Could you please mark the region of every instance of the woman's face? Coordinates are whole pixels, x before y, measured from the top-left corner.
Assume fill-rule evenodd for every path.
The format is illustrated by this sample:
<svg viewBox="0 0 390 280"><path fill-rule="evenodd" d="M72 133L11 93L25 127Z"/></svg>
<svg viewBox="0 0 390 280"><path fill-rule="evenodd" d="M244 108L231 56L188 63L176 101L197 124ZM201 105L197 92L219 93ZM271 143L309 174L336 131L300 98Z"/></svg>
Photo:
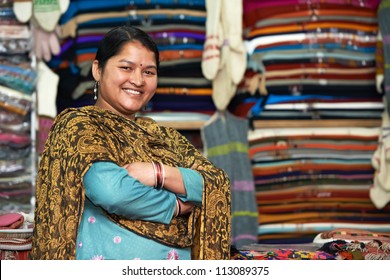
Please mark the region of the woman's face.
<svg viewBox="0 0 390 280"><path fill-rule="evenodd" d="M144 107L153 96L157 87L157 68L154 53L146 48L139 41L135 41L124 44L120 52L116 55L110 58L103 69L99 68L98 60L93 62L92 71L95 80L99 82L99 91L98 98L96 102L96 106L110 110L123 116L129 118L134 119L134 115Z"/></svg>

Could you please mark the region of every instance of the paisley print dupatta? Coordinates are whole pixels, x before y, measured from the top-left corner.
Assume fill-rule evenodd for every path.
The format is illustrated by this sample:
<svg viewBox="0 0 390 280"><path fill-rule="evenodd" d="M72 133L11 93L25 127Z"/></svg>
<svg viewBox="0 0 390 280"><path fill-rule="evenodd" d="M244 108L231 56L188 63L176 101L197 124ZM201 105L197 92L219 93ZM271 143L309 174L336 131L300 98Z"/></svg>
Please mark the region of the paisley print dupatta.
<svg viewBox="0 0 390 280"><path fill-rule="evenodd" d="M94 106L67 109L57 116L49 134L40 162L36 185L35 225L33 235L33 246L30 258L35 259L75 259L77 232L83 209L85 197L83 183L83 176L94 161L110 161L122 166L126 163L140 161L160 161L167 165L194 169L203 176L203 188L202 207L194 209L189 215L174 218L169 225L138 220L130 220L125 217L107 213L112 221L142 236L173 247L192 247L192 259L230 259L230 181L224 171L212 165L187 139L174 129L160 126L150 118L138 117L133 121L111 112Z"/></svg>

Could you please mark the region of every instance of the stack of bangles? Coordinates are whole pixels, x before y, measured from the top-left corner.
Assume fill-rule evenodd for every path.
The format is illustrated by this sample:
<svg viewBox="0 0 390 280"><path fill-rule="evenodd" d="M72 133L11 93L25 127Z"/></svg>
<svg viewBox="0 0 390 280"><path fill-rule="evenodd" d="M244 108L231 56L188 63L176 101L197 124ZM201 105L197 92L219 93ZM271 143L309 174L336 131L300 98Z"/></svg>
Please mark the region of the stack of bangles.
<svg viewBox="0 0 390 280"><path fill-rule="evenodd" d="M163 164L160 162L156 162L152 161L152 165L154 170L154 174L155 180L154 188L158 190L162 189L164 187L165 179L165 170Z"/></svg>

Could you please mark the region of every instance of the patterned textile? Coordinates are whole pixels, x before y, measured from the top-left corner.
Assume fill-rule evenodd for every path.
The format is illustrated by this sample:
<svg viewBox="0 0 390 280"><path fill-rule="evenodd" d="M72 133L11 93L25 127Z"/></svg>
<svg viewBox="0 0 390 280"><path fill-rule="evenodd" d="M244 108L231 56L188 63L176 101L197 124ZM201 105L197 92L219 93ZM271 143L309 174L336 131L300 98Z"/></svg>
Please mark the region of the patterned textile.
<svg viewBox="0 0 390 280"><path fill-rule="evenodd" d="M311 251L291 249L277 249L270 251L262 251L248 250L238 251L232 252L231 259L234 260L332 260L336 257L329 253L321 251Z"/></svg>
<svg viewBox="0 0 390 280"><path fill-rule="evenodd" d="M315 237L314 242L319 243L324 243L336 240L342 240L350 242L352 241L367 242L375 241L379 241L383 243L390 243L390 233L382 232L377 232L365 230L349 228L338 228L328 231L322 232Z"/></svg>
<svg viewBox="0 0 390 280"><path fill-rule="evenodd" d="M390 260L390 243L384 243L379 240L375 240L367 243L356 241L351 242L347 242L343 240L338 240L326 243L318 250L324 251L331 254L335 256L336 259L347 260Z"/></svg>
<svg viewBox="0 0 390 280"><path fill-rule="evenodd" d="M174 218L169 225L137 220L128 220L124 217L108 213L109 218L125 228L146 237L168 245L180 247L192 247L192 259L228 259L230 255L230 180L222 169L216 168L184 137L173 129L158 126L152 119L138 117L134 122L109 111L92 106L86 106L79 109L69 108L58 115L54 123L43 152L38 173L37 182L35 222L31 259L74 259L77 229L83 210L85 196L82 182L83 176L93 162L100 161L111 161L121 166L129 162L142 161L160 161L168 165L195 169L202 175L204 182L202 204L202 209L195 208L190 215Z"/></svg>
<svg viewBox="0 0 390 280"><path fill-rule="evenodd" d="M28 256L30 252L30 250L17 251L17 250L12 251L8 250L0 250L0 260L28 260L29 258Z"/></svg>
<svg viewBox="0 0 390 280"><path fill-rule="evenodd" d="M265 247L261 249L251 248L253 249L238 250L232 247L231 254L231 259L234 260L390 260L390 243L385 243L378 240L371 241L367 243L357 241L349 242L342 240L335 240L337 241L328 242L314 249L309 249L303 244L289 245L295 248L287 248L290 246L281 244L277 245L273 248L269 248Z"/></svg>

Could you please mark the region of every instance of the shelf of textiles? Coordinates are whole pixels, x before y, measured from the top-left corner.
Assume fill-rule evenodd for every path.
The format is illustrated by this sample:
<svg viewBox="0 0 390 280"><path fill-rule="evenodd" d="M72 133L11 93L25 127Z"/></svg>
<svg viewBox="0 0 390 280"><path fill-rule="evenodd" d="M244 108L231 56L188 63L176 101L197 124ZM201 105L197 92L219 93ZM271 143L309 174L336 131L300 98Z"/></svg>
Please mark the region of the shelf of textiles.
<svg viewBox="0 0 390 280"><path fill-rule="evenodd" d="M10 2L8 6L4 4L0 8L0 36L1 40L0 57L0 159L0 212L31 211L31 205L30 201L33 193L33 187L35 167L35 131L34 127L35 97L35 86L37 78L37 72L33 66L34 62L30 55L32 47L31 32L29 25L20 23L15 16Z"/></svg>
<svg viewBox="0 0 390 280"><path fill-rule="evenodd" d="M382 198L372 194L375 172L372 162L378 147L378 141L381 131L380 126L366 127L339 126L329 127L288 127L285 123L284 127L264 128L258 128L248 132L249 154L255 185L256 198L259 216L258 243L310 243L316 234L325 230L332 230L338 227L369 230L381 232L390 232L390 204L382 203Z"/></svg>

